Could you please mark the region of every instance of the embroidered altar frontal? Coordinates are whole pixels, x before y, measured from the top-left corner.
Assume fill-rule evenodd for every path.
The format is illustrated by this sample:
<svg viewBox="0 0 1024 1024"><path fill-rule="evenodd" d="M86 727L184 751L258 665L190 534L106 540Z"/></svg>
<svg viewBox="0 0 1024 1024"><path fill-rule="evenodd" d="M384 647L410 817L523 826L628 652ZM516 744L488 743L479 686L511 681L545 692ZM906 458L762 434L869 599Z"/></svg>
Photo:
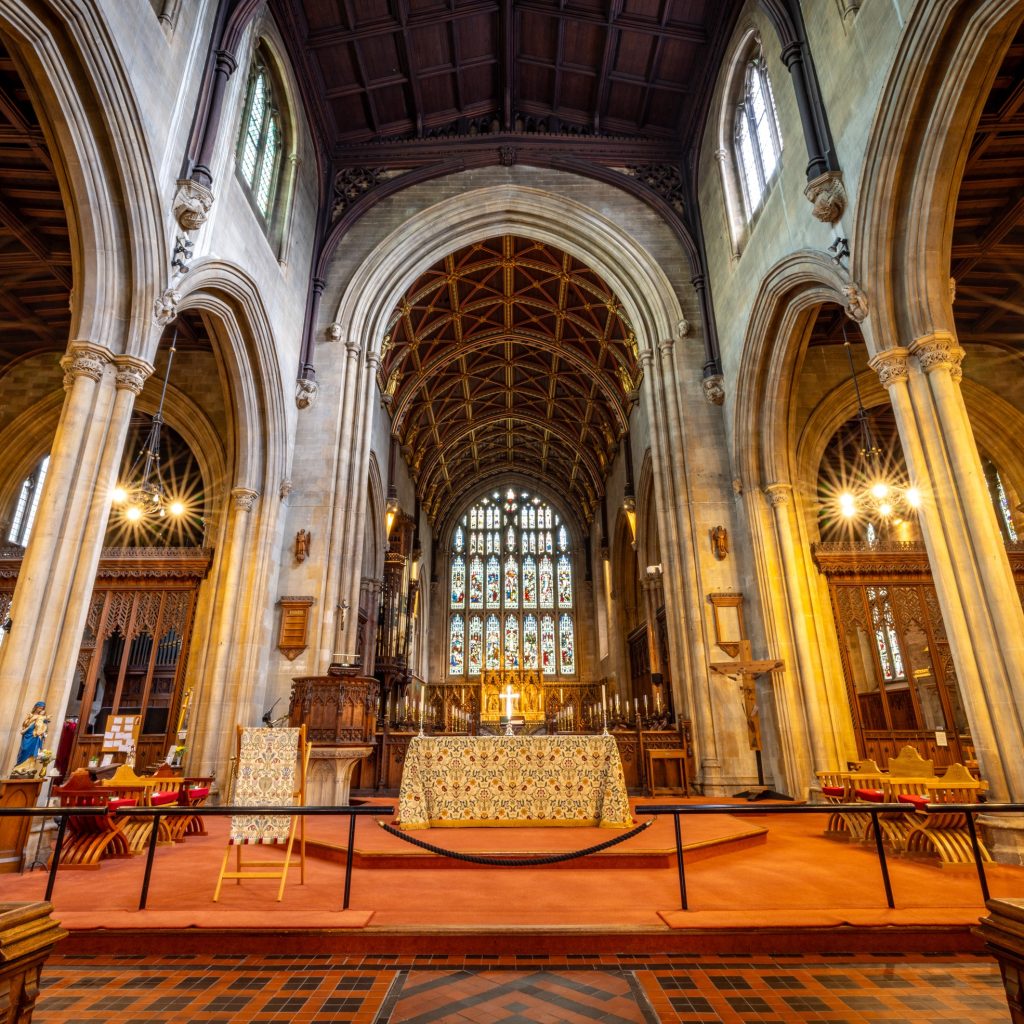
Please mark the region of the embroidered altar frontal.
<svg viewBox="0 0 1024 1024"><path fill-rule="evenodd" d="M613 736L559 736L523 737L416 737L410 741L404 767L399 798L399 815L401 828L492 826L600 826L624 829L632 824L618 747Z"/></svg>

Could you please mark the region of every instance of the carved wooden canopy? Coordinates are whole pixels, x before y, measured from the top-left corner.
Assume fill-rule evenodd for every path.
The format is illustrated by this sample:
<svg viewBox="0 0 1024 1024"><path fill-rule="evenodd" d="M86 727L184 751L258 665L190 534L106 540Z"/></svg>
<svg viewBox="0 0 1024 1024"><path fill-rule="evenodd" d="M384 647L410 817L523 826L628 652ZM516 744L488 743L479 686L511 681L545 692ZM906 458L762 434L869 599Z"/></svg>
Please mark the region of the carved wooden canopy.
<svg viewBox="0 0 1024 1024"><path fill-rule="evenodd" d="M518 475L559 491L582 522L588 522L603 491L603 481L618 443L628 426L628 413L640 381L636 339L617 298L599 276L565 251L520 237L504 236L458 250L428 270L411 286L393 316L379 372L379 382L392 416L392 434L399 440L427 514L436 520L471 489L497 478Z"/></svg>

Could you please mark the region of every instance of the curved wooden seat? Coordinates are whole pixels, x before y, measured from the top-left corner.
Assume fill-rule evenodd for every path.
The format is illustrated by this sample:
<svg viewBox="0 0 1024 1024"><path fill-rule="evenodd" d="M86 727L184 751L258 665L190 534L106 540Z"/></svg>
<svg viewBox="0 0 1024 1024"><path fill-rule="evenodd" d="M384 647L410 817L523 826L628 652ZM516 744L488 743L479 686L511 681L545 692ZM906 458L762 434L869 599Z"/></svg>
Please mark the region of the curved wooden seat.
<svg viewBox="0 0 1024 1024"><path fill-rule="evenodd" d="M130 838L125 829L126 821L110 813L104 815L69 817L60 862L62 867L98 869L101 860L112 857L127 857L132 855ZM74 773L65 786L54 788L53 795L60 797L61 807L88 807L105 806L111 813L121 806L133 806L146 797L144 787L120 786L95 786L84 768Z"/></svg>

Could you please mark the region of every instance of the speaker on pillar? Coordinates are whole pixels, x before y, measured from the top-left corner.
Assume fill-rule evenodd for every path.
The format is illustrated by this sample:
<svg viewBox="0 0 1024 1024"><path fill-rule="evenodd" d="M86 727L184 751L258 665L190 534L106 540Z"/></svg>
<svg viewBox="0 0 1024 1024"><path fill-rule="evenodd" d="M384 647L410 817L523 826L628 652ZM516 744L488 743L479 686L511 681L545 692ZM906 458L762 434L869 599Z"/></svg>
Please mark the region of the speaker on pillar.
<svg viewBox="0 0 1024 1024"><path fill-rule="evenodd" d="M651 673L651 682L652 686L656 686L660 687L663 683L663 677L662 673Z"/></svg>

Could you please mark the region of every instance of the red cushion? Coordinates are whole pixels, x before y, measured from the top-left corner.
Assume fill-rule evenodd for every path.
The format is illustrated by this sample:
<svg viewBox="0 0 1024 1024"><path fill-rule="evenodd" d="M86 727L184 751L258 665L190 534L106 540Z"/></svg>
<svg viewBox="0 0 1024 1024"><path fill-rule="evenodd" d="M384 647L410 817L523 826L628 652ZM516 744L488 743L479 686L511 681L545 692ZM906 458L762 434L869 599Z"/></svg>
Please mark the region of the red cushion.
<svg viewBox="0 0 1024 1024"><path fill-rule="evenodd" d="M866 801L879 803L884 802L884 791L876 789L867 789L857 788L855 791L857 797L862 800Z"/></svg>
<svg viewBox="0 0 1024 1024"><path fill-rule="evenodd" d="M843 786L833 786L823 785L821 788L823 795L831 797L843 797L846 791Z"/></svg>
<svg viewBox="0 0 1024 1024"><path fill-rule="evenodd" d="M108 804L108 810L115 811L123 807L133 807L137 805L137 798L122 798L120 799L111 800Z"/></svg>
<svg viewBox="0 0 1024 1024"><path fill-rule="evenodd" d="M210 789L207 785L207 787L197 787L188 791L188 796L190 800L204 799L209 795Z"/></svg>
<svg viewBox="0 0 1024 1024"><path fill-rule="evenodd" d="M901 794L897 797L900 802L904 802L913 805L916 810L924 810L929 801L929 796L920 794Z"/></svg>
<svg viewBox="0 0 1024 1024"><path fill-rule="evenodd" d="M178 798L178 790L166 791L155 792L151 795L150 802L151 806L163 806L177 802Z"/></svg>

